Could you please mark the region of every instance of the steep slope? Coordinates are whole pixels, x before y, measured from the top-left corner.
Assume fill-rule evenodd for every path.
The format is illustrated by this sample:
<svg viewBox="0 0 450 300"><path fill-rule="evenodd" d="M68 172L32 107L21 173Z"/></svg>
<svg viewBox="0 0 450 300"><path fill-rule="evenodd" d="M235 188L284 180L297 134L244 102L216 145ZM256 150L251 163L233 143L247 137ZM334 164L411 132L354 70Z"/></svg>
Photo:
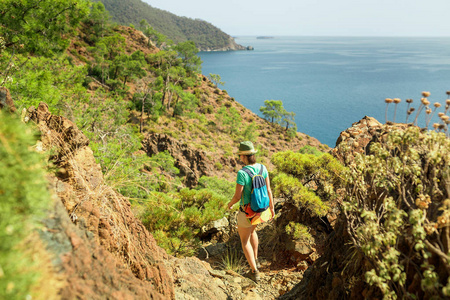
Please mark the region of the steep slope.
<svg viewBox="0 0 450 300"><path fill-rule="evenodd" d="M246 48L240 45L236 44L233 38L213 25L205 21L197 19L192 19L185 17L180 17L166 11L155 8L140 0L124 0L120 1L108 0L100 0L105 6L110 13L114 22L125 25L134 24L138 29L140 21L144 19L155 29L159 32L165 35L176 43L182 42L187 40L194 41L197 47L202 51L210 51L245 50Z"/></svg>

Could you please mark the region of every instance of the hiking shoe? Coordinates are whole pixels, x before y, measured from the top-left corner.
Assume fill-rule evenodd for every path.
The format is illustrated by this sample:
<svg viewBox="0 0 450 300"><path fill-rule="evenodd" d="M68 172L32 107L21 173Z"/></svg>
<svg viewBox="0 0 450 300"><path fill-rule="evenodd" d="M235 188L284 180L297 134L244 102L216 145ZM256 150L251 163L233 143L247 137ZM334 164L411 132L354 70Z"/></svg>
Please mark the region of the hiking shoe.
<svg viewBox="0 0 450 300"><path fill-rule="evenodd" d="M254 281L256 282L260 281L260 272L258 271L256 271L252 274L254 274Z"/></svg>
<svg viewBox="0 0 450 300"><path fill-rule="evenodd" d="M257 269L260 269L261 267L261 265L258 259L255 260L255 261Z"/></svg>
<svg viewBox="0 0 450 300"><path fill-rule="evenodd" d="M260 272L258 271L251 271L247 272L244 276L256 282L258 282L260 279Z"/></svg>

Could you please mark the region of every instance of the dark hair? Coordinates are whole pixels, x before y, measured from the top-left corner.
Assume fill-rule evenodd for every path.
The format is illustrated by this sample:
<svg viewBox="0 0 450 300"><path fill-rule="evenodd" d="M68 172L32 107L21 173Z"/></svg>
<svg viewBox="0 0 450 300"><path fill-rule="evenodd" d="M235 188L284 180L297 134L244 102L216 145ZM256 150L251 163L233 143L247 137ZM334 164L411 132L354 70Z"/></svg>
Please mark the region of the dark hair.
<svg viewBox="0 0 450 300"><path fill-rule="evenodd" d="M250 154L252 155L246 155L248 163L249 164L255 164L256 162L256 158L254 154Z"/></svg>

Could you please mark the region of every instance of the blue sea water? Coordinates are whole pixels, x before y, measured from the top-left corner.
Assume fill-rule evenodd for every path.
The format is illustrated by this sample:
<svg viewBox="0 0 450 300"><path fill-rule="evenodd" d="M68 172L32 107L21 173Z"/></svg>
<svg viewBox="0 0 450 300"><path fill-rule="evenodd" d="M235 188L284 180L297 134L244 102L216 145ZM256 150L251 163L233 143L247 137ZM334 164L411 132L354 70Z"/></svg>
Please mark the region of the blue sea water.
<svg viewBox="0 0 450 300"><path fill-rule="evenodd" d="M385 98L401 98L402 102L397 107L396 122L405 122L407 105L404 100L411 97L414 101L412 107L419 107L422 91L430 91L432 95L428 98L432 103L437 102L444 104L447 98L446 91L450 89L450 38L365 37L276 37L272 39L256 39L256 37L237 37L236 42L241 45L254 47L254 51L208 52L200 52L199 55L203 61L202 70L203 75L219 74L225 83L221 88L227 90L230 96L257 114L261 115L259 108L264 104L264 100L282 100L286 110L296 112L295 121L299 130L315 138L333 148L340 133L365 116L371 116L383 123L385 122ZM388 106L388 121L394 121L394 104ZM423 114L419 125L426 126ZM437 121L436 115L431 122ZM444 111L443 106L437 111Z"/></svg>

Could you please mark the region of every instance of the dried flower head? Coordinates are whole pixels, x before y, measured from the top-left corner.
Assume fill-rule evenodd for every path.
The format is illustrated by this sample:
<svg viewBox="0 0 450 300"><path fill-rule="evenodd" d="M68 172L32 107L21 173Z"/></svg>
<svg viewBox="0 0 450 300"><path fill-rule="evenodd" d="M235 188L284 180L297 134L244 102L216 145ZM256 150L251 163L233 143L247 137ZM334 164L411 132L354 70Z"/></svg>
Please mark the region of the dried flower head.
<svg viewBox="0 0 450 300"><path fill-rule="evenodd" d="M385 103L389 103L388 104L393 102L393 99L389 98L386 98L385 101Z"/></svg>
<svg viewBox="0 0 450 300"><path fill-rule="evenodd" d="M442 112L439 112L438 115L438 117L443 117L441 116L446 115Z"/></svg>
<svg viewBox="0 0 450 300"><path fill-rule="evenodd" d="M441 107L441 104L438 102L436 102L433 104L435 108L437 108Z"/></svg>
<svg viewBox="0 0 450 300"><path fill-rule="evenodd" d="M433 123L433 127L434 129L438 129L440 124L436 123Z"/></svg>
<svg viewBox="0 0 450 300"><path fill-rule="evenodd" d="M394 98L393 101L396 105L397 104L401 102L401 99L399 98Z"/></svg>
<svg viewBox="0 0 450 300"><path fill-rule="evenodd" d="M450 222L450 216L448 214L444 214L440 216L437 219L438 228L442 228L448 226L448 225Z"/></svg>
<svg viewBox="0 0 450 300"><path fill-rule="evenodd" d="M421 102L423 105L426 100L427 102L427 99L425 98L421 98Z"/></svg>
<svg viewBox="0 0 450 300"><path fill-rule="evenodd" d="M406 102L410 104L411 103L413 103L413 99L406 99Z"/></svg>
<svg viewBox="0 0 450 300"><path fill-rule="evenodd" d="M450 99L447 99L446 102L447 105L450 105Z"/></svg>
<svg viewBox="0 0 450 300"><path fill-rule="evenodd" d="M430 96L430 92L426 91L423 91L422 94L423 97L429 97Z"/></svg>
<svg viewBox="0 0 450 300"><path fill-rule="evenodd" d="M449 95L450 95L450 91L446 91L446 94Z"/></svg>
<svg viewBox="0 0 450 300"><path fill-rule="evenodd" d="M441 120L445 121L449 120L450 117L447 115L445 115L441 117L440 116Z"/></svg>
<svg viewBox="0 0 450 300"><path fill-rule="evenodd" d="M426 106L428 106L430 103L430 101L429 101L425 98L424 102L422 103Z"/></svg>
<svg viewBox="0 0 450 300"><path fill-rule="evenodd" d="M432 113L432 109L431 108L427 108L425 112L427 113L425 114L431 114Z"/></svg>
<svg viewBox="0 0 450 300"><path fill-rule="evenodd" d="M415 203L418 208L423 209L427 209L429 205L431 202L430 196L429 195L425 195L422 194L416 199Z"/></svg>

